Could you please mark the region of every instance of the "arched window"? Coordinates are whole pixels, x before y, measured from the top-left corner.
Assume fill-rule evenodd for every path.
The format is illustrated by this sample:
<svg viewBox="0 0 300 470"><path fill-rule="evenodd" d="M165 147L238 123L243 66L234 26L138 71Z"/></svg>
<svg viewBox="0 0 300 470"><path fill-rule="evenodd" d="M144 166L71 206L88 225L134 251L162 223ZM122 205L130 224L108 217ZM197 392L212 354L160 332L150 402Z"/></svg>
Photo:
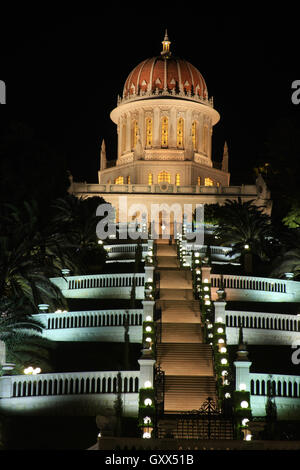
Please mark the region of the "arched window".
<svg viewBox="0 0 300 470"><path fill-rule="evenodd" d="M184 134L184 120L183 118L179 118L177 124L177 147L179 148L183 148Z"/></svg>
<svg viewBox="0 0 300 470"><path fill-rule="evenodd" d="M122 127L122 143L121 148L123 154L126 150L126 124L124 123Z"/></svg>
<svg viewBox="0 0 300 470"><path fill-rule="evenodd" d="M164 116L161 121L161 146L166 148L167 146L168 148L168 118Z"/></svg>
<svg viewBox="0 0 300 470"><path fill-rule="evenodd" d="M199 175L197 178L197 185L200 186L201 184L201 178Z"/></svg>
<svg viewBox="0 0 300 470"><path fill-rule="evenodd" d="M154 174L150 173L148 175L148 185L152 185L153 183L153 175Z"/></svg>
<svg viewBox="0 0 300 470"><path fill-rule="evenodd" d="M127 184L131 184L131 178L129 174L127 177Z"/></svg>
<svg viewBox="0 0 300 470"><path fill-rule="evenodd" d="M123 176L119 176L119 177L115 179L115 184L124 184L124 178Z"/></svg>
<svg viewBox="0 0 300 470"><path fill-rule="evenodd" d="M135 149L137 141L138 129L138 125L136 120L135 119L132 123L132 144L131 146L132 150Z"/></svg>
<svg viewBox="0 0 300 470"><path fill-rule="evenodd" d="M213 186L214 184L212 179L208 177L206 178L205 179L205 186Z"/></svg>
<svg viewBox="0 0 300 470"><path fill-rule="evenodd" d="M146 121L146 145L147 147L151 147L152 145L152 137L153 133L152 118L147 118Z"/></svg>
<svg viewBox="0 0 300 470"><path fill-rule="evenodd" d="M175 182L176 186L180 186L180 175L178 172L175 177Z"/></svg>
<svg viewBox="0 0 300 470"><path fill-rule="evenodd" d="M167 171L163 171L159 173L158 178L158 183L165 182L166 182L170 183L171 181L171 177L170 173L167 172Z"/></svg>
<svg viewBox="0 0 300 470"><path fill-rule="evenodd" d="M197 142L197 123L198 122L194 121L192 123L192 136L193 150L197 150L198 143Z"/></svg>

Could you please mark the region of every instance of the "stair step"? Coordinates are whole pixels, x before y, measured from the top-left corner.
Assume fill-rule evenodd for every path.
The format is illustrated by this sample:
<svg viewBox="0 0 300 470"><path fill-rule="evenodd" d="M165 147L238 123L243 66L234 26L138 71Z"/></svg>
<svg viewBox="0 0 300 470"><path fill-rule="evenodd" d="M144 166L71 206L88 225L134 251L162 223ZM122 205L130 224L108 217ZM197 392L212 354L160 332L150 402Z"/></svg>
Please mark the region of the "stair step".
<svg viewBox="0 0 300 470"><path fill-rule="evenodd" d="M190 411L198 409L202 406L203 402L206 401L208 396L209 396L216 401L216 385L214 377L205 376L199 377L189 377L167 376L165 378L165 397L164 406L165 412L172 411Z"/></svg>
<svg viewBox="0 0 300 470"><path fill-rule="evenodd" d="M163 343L201 343L203 339L202 334L201 328L200 324L192 323L163 323L162 326L161 338Z"/></svg>
<svg viewBox="0 0 300 470"><path fill-rule="evenodd" d="M191 289L160 289L160 299L163 300L189 300L193 299L193 290Z"/></svg>
<svg viewBox="0 0 300 470"><path fill-rule="evenodd" d="M157 360L160 364L166 375L191 376L214 376L211 346L204 344L190 343L162 343L157 346Z"/></svg>

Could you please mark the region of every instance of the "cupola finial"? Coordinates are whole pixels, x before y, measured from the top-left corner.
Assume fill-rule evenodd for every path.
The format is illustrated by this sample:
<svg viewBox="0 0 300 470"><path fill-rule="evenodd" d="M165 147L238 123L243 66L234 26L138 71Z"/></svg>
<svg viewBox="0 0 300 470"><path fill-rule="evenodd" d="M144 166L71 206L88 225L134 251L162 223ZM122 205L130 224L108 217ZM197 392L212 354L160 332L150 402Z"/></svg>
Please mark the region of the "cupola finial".
<svg viewBox="0 0 300 470"><path fill-rule="evenodd" d="M168 35L167 28L165 31L165 36L163 42L162 41L163 47L163 51L162 49L161 54L162 56L167 58L171 56L170 47L171 42L170 41Z"/></svg>

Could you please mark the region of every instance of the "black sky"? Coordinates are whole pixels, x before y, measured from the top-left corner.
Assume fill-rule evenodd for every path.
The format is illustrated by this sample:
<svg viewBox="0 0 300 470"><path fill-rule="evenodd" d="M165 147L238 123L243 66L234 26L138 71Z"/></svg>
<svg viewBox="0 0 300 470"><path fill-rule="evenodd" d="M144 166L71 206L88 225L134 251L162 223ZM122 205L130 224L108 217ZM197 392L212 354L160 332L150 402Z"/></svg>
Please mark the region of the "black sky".
<svg viewBox="0 0 300 470"><path fill-rule="evenodd" d="M210 96L214 96L215 107L221 113L221 121L215 127L213 141L213 155L216 160L220 160L225 138L229 146L232 184L248 183L254 181L251 169L256 161L264 156L264 144L270 128L282 117L289 115L300 116L300 108L291 103L291 82L300 78L297 45L298 30L297 15L284 17L236 16L202 16L201 7L188 6L180 10L174 5L171 12L165 14L154 6L152 15L140 13L138 5L120 9L118 2L110 8L104 9L102 14L88 16L51 14L7 16L0 32L1 55L0 79L5 81L7 86L7 106L1 106L1 123L13 120L24 122L33 128L38 136L56 148L66 153L70 170L77 181L97 182L101 141L106 139L108 158L116 158L117 133L115 125L110 121L109 113L116 106L117 95L122 93L123 84L134 66L146 58L160 54L165 28L168 28L173 54L184 58L197 67L205 78Z"/></svg>

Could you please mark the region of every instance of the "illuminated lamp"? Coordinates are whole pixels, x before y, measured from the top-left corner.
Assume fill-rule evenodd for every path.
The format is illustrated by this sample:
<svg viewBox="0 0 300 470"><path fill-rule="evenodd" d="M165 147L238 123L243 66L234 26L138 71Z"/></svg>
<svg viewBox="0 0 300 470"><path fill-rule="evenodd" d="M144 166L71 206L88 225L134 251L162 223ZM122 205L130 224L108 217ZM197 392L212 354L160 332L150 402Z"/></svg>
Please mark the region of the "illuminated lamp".
<svg viewBox="0 0 300 470"><path fill-rule="evenodd" d="M241 408L248 408L249 405L247 401L246 402L245 400L240 403Z"/></svg>

